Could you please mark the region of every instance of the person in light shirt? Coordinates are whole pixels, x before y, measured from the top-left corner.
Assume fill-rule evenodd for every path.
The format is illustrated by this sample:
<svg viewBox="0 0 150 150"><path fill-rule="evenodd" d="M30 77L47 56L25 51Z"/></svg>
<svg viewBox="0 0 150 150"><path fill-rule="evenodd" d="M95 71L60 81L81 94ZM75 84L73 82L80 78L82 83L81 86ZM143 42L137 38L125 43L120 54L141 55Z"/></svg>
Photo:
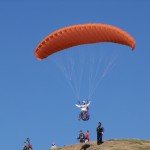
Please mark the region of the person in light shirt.
<svg viewBox="0 0 150 150"><path fill-rule="evenodd" d="M78 119L79 121L82 117L83 120L86 120L87 114L86 116L88 109L89 106L91 102L90 100L87 104L86 101L83 101L82 104L75 104L76 106L77 107L81 109L81 111L79 115L79 119Z"/></svg>
<svg viewBox="0 0 150 150"><path fill-rule="evenodd" d="M56 149L57 148L55 144L56 143L52 143L51 149Z"/></svg>

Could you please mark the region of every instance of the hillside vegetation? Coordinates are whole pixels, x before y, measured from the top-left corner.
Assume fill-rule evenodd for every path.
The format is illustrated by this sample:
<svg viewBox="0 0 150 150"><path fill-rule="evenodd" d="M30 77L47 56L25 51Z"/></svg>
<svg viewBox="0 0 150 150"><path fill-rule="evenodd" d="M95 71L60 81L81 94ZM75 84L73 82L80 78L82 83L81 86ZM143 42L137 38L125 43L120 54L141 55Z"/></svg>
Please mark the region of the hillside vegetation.
<svg viewBox="0 0 150 150"><path fill-rule="evenodd" d="M131 139L114 139L110 140L105 140L103 144L99 145L96 144L96 142L92 142L81 144L81 143L73 145L66 146L57 148L56 150L150 150L150 140Z"/></svg>

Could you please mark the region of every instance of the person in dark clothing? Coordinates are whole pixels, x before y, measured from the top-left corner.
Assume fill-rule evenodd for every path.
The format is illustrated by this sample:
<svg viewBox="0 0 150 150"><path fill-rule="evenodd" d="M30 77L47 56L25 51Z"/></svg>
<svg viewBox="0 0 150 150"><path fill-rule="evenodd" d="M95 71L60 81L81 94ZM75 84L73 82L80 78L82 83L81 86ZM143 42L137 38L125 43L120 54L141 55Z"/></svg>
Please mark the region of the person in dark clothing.
<svg viewBox="0 0 150 150"><path fill-rule="evenodd" d="M79 135L77 138L80 142L80 143L84 143L85 141L85 136L83 132L82 131L81 129Z"/></svg>
<svg viewBox="0 0 150 150"><path fill-rule="evenodd" d="M101 126L101 122L98 122L98 126L96 130L97 134L97 145L102 144L103 143L102 138L104 130L105 129Z"/></svg>

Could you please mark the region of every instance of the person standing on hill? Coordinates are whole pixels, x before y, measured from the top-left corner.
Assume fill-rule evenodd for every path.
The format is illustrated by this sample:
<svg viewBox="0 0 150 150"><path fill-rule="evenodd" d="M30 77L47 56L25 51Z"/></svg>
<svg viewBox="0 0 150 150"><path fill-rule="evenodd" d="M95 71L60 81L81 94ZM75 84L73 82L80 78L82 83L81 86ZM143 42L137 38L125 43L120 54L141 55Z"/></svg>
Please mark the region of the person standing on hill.
<svg viewBox="0 0 150 150"><path fill-rule="evenodd" d="M96 130L97 134L97 145L102 144L103 143L102 138L104 130L104 129L101 124L101 122L98 122L98 125Z"/></svg>
<svg viewBox="0 0 150 150"><path fill-rule="evenodd" d="M84 143L85 141L85 136L83 132L82 131L81 129L79 135L77 138L80 142L80 143Z"/></svg>
<svg viewBox="0 0 150 150"><path fill-rule="evenodd" d="M89 130L87 130L85 136L85 143L88 142L89 142Z"/></svg>
<svg viewBox="0 0 150 150"><path fill-rule="evenodd" d="M27 143L25 141L23 144L23 150L27 150L28 148L27 147Z"/></svg>
<svg viewBox="0 0 150 150"><path fill-rule="evenodd" d="M27 143L28 150L33 150L32 145L30 143L30 138L27 138L26 140L28 144Z"/></svg>
<svg viewBox="0 0 150 150"><path fill-rule="evenodd" d="M53 141L51 148L52 149L56 149L57 148L55 143Z"/></svg>

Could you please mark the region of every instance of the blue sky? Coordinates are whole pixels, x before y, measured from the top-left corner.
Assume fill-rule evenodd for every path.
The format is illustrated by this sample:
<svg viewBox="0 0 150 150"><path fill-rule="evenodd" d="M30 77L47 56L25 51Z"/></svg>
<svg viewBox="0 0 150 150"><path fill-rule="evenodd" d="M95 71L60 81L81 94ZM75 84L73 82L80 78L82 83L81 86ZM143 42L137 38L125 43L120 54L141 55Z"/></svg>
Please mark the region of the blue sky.
<svg viewBox="0 0 150 150"><path fill-rule="evenodd" d="M22 1L16 0L12 1L4 0L0 0L0 39L1 43L0 50L1 54L0 65L0 117L1 121L0 126L0 133L1 149L22 149L22 145L27 136L30 138L34 149L39 150L44 150L48 149L53 141L59 146L67 145L77 143L76 137L81 128L84 132L89 129L91 141L96 141L96 129L98 121L101 121L105 129L104 139L121 138L131 138L150 139L149 129L150 125L149 115L150 113L150 63L149 36L150 32L149 28L150 24L149 16L150 12L150 0L112 0L78 0L74 1L68 0L48 0L38 1L34 0ZM129 47L115 44L104 44L86 45L74 48L73 51L81 51L87 49L95 49L95 56L99 54L98 50L117 50L117 59L115 66L101 82L93 95L90 109L91 119L87 122L78 121L77 118L79 111L74 105L77 101L75 96L64 75L53 61L61 58L63 53L58 54L39 62L34 55L34 50L38 43L48 34L60 28L67 26L82 23L102 23L116 26L126 31L132 35L136 42L135 50L132 52ZM86 89L87 91L86 81L83 81L81 91L81 99L87 96Z"/></svg>

